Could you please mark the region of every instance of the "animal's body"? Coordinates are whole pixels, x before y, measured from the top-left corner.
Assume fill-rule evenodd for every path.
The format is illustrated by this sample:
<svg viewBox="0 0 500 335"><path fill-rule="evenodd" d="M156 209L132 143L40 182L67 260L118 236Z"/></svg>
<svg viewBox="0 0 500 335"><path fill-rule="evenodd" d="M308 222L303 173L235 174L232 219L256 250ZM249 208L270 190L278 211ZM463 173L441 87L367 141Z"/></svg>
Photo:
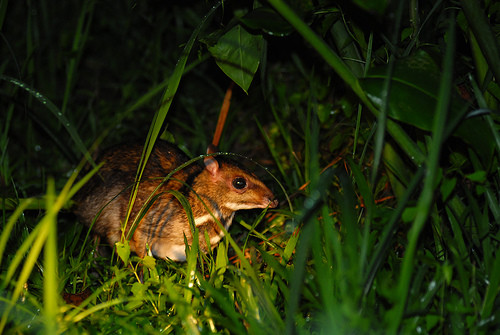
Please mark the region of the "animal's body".
<svg viewBox="0 0 500 335"><path fill-rule="evenodd" d="M218 244L224 234L214 219L214 215L227 230L231 224L236 210L246 209L276 207L277 203L272 192L254 175L227 158L210 156L204 159L204 165L193 163L176 172L163 183L165 176L190 159L176 146L160 140L152 152L143 174L134 205L125 230L125 237L135 219L141 218L130 240L130 247L139 257L145 257L148 248L155 257L182 261L186 259L184 238L191 244L192 235L186 211L174 194L182 194L187 200L192 210L195 225L199 230L199 244L202 251L209 251L205 236L207 232L212 247ZM104 152L98 160L105 163L97 174L77 194L75 212L82 222L90 226L94 220L93 229L97 234L105 237L112 246L122 239L123 232L122 227L126 218L130 197L142 151L142 144L116 146Z"/></svg>

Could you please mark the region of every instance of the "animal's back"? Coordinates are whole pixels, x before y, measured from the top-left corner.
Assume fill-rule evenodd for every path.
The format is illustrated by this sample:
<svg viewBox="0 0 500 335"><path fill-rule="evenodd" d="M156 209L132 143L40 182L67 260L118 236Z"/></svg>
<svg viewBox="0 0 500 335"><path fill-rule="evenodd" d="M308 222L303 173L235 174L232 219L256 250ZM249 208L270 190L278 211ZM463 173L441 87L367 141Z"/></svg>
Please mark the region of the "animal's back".
<svg viewBox="0 0 500 335"><path fill-rule="evenodd" d="M112 243L120 240L122 233L122 225L126 217L129 204L131 191L133 187L143 148L142 144L129 144L113 147L103 152L97 162L105 162L98 174L86 183L75 199L77 204L75 212L82 222L90 226L96 217L97 212L99 215L93 226L94 231L101 235L107 236L108 240ZM134 219L139 213L144 204L150 199L158 186L167 175L182 164L188 161L188 157L178 148L164 141L158 141L155 146L150 156L142 177L137 197L128 222L127 231ZM173 197L168 191L177 190L183 187L183 183L176 180L184 181L191 175L195 175L201 168L196 164L192 164L176 173L155 193L162 193L163 203L169 203L168 199Z"/></svg>
<svg viewBox="0 0 500 335"><path fill-rule="evenodd" d="M133 144L123 144L106 150L101 156L99 160L107 162L100 171L100 175L111 175L120 172L131 178L135 177L142 153L143 145L135 143ZM155 145L147 164L144 173L145 176L152 177L165 176L165 172L169 173L189 159L182 151L175 146L164 141L158 141Z"/></svg>

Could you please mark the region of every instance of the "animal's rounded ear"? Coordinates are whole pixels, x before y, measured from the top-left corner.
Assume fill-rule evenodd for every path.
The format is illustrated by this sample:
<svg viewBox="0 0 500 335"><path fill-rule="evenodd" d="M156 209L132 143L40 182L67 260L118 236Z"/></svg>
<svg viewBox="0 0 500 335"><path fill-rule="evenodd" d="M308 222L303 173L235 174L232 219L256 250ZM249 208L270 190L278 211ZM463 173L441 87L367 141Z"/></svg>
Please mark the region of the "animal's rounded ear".
<svg viewBox="0 0 500 335"><path fill-rule="evenodd" d="M217 160L216 160L214 156L204 157L204 162L206 169L210 172L213 177L217 174L219 168L219 164ZM212 154L217 152L218 150L217 146L213 144L209 144L207 148L207 154Z"/></svg>
<svg viewBox="0 0 500 335"><path fill-rule="evenodd" d="M212 156L210 156L204 158L204 163L206 168L210 173L214 177L217 173L219 169L219 164L217 160Z"/></svg>

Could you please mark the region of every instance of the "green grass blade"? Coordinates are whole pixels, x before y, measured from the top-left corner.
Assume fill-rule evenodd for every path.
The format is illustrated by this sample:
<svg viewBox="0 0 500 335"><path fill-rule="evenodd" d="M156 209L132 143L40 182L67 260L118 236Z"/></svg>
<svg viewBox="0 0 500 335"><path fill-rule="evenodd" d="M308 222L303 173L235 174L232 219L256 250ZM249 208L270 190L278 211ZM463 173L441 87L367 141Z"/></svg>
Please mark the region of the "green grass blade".
<svg viewBox="0 0 500 335"><path fill-rule="evenodd" d="M75 323L79 322L90 315L91 315L102 310L106 311L105 310L113 306L124 303L130 300L130 298L119 298L111 300L110 300L91 307L82 311L81 313L77 314L71 319L69 320Z"/></svg>
<svg viewBox="0 0 500 335"><path fill-rule="evenodd" d="M480 108L484 109L488 109L488 105L484 96L477 84L475 80L474 80L471 75L469 79L475 96L477 101ZM495 124L490 114L488 114L484 116L484 117L486 121L495 140L496 147L496 151L500 153L500 135L495 126Z"/></svg>
<svg viewBox="0 0 500 335"><path fill-rule="evenodd" d="M11 303L2 314L2 318L0 322L0 333L2 332L6 325L11 308L15 303L23 290L24 286L28 279L34 266L38 259L42 248L45 243L48 233L48 226L46 220L42 220L38 225L41 229L34 229L31 234L34 238L32 244L25 243L31 239L26 239L23 245L31 246L31 250L24 260L23 266L17 280L13 283L14 289L11 298ZM26 248L21 247L16 254L16 258L23 258L24 254L19 253ZM12 267L17 263L12 262L7 272L13 274L16 269ZM4 288L10 281L11 280L6 281L4 279ZM9 279L9 276L5 277Z"/></svg>
<svg viewBox="0 0 500 335"><path fill-rule="evenodd" d="M386 321L390 328L390 333L396 333L400 325L407 302L414 264L414 259L420 234L428 218L434 197L434 187L437 176L442 143L443 143L447 114L450 103L452 83L453 65L453 60L455 44L455 20L453 15L449 20L449 25L447 33L448 39L444 61L444 65L439 92L438 102L433 126L432 139L429 150L429 156L427 162L427 170L422 191L417 204L417 213L412 226L408 234L408 245L403 262L397 290L399 299L396 303L394 307L387 315Z"/></svg>
<svg viewBox="0 0 500 335"><path fill-rule="evenodd" d="M337 73L369 109L373 114L378 116L379 112L369 100L360 85L358 80L337 54L305 23L294 13L292 9L281 0L270 0L271 5L293 26L316 50L323 58ZM420 165L424 161L425 157L414 141L393 121L387 120L387 129L391 135L405 151L416 165Z"/></svg>
<svg viewBox="0 0 500 335"><path fill-rule="evenodd" d="M376 184L376 180L379 168L382 158L382 153L384 146L388 111L389 107L389 98L391 89L391 85L395 64L395 57L393 52L389 58L387 70L383 85L383 89L382 104L380 112L377 116L376 130L374 140L374 155L371 182L373 186ZM400 27L404 2L400 2L397 10L396 19L392 40L392 44L396 44Z"/></svg>
<svg viewBox="0 0 500 335"><path fill-rule="evenodd" d="M228 291L221 289L217 289L213 286L208 283L199 273L198 275L198 280L202 288L208 292L208 296L216 302L218 306L228 318L231 322L228 324L226 323L227 327L235 334L245 334L246 331L242 324L243 315L242 315L234 310L234 299L231 295L227 295Z"/></svg>
<svg viewBox="0 0 500 335"><path fill-rule="evenodd" d="M58 209L54 208L56 200L55 193L55 186L53 180L49 180L46 202L47 213L45 217L48 232L46 242L44 246L44 276L43 285L45 324L45 329L47 334L54 334L57 330L57 315L59 311L58 305L59 299L55 298L59 296L57 267L58 263L57 242L57 213Z"/></svg>
<svg viewBox="0 0 500 335"><path fill-rule="evenodd" d="M87 308L90 304L98 298L98 296L121 281L122 280L127 277L128 273L124 271L119 272L115 272L114 276L108 281L104 283L98 288L86 299L78 306L68 312L63 318L64 324L72 323L77 322L89 315L88 311L94 308L101 309L107 307L101 303L92 307Z"/></svg>
<svg viewBox="0 0 500 335"><path fill-rule="evenodd" d="M168 84L161 100L159 109L156 113L150 127L137 172L136 181L140 181L147 162L162 127L165 119L181 80L189 54L193 46L205 24L213 15L220 5L220 1L207 13L198 26L193 32L184 49L176 65L172 74L168 80ZM134 202L136 198L139 184L136 183L132 192L130 200L130 204L124 224L126 225L129 219Z"/></svg>
<svg viewBox="0 0 500 335"><path fill-rule="evenodd" d="M14 256L11 260L9 266L6 271L4 280L0 288L3 289L7 288L13 277L17 268L23 261L24 256L27 251L34 245L34 241L40 236L41 225L39 223L26 238L21 245L17 250Z"/></svg>
<svg viewBox="0 0 500 335"><path fill-rule="evenodd" d="M173 73L169 79L167 86L160 103L160 107L150 128L150 137L153 141L153 144L159 134L164 121L178 88L182 75L183 75L188 57L196 39L208 20L211 19L221 3L219 2L213 6L211 10L207 13L198 26L193 32L184 49L177 63ZM148 154L152 147L152 143L147 150Z"/></svg>
<svg viewBox="0 0 500 335"><path fill-rule="evenodd" d="M310 27L306 25L292 9L282 0L269 0L269 2L313 47L350 87L360 96L364 95L355 76L338 55L332 51L332 50Z"/></svg>
<svg viewBox="0 0 500 335"><path fill-rule="evenodd" d="M92 20L93 8L96 1L94 0L83 2L83 6L79 17L77 26L73 41L71 53L73 56L70 60L67 69L66 80L66 84L61 111L62 114L66 114L68 103L71 96L71 91L73 88L76 81L76 71L81 58L88 35Z"/></svg>
<svg viewBox="0 0 500 335"><path fill-rule="evenodd" d="M351 179L347 174L345 170L339 168L336 173L339 179L341 192L337 192L335 197L340 209L340 219L342 228L343 242L342 246L347 266L346 267L347 272L351 274L351 281L349 285L355 288L357 292L342 292L346 295L350 294L355 300L358 294L357 289L360 286L362 278L354 274L362 273L360 267L363 263L359 261L359 251L361 239L360 238L358 223L358 213L356 210L356 196Z"/></svg>
<svg viewBox="0 0 500 335"><path fill-rule="evenodd" d="M269 296L269 292L262 286L262 283L255 270L245 256L242 250L223 226L220 222L216 221L219 227L223 232L226 239L228 239L229 243L233 248L244 269L244 271L248 277L251 283L253 293L258 300L265 313L270 320L269 326L275 331L280 332L283 328L283 322L276 307L273 304Z"/></svg>
<svg viewBox="0 0 500 335"><path fill-rule="evenodd" d="M188 304L192 298L192 292L191 288L193 287L196 277L195 274L197 263L198 258L199 240L199 231L196 227L194 221L193 215L190 204L184 195L178 191L174 190L169 190L169 193L173 194L176 198L181 204L187 215L192 236L192 242L187 253L186 258L186 263L187 261L184 295L185 300Z"/></svg>
<svg viewBox="0 0 500 335"><path fill-rule="evenodd" d="M489 281L485 296L484 295L483 305L481 311L481 319L485 320L489 318L494 309L495 301L499 294L500 280L500 246L496 251L496 256L489 273L488 281Z"/></svg>
<svg viewBox="0 0 500 335"><path fill-rule="evenodd" d="M44 296L44 313L46 313L46 329L53 333L57 329L56 317L59 312L57 299L55 297L59 296L57 273L57 232L55 227L57 223L56 219L58 213L68 201L68 195L71 191L71 187L77 176L75 172L70 177L58 196L56 198L54 182L51 178L48 184L46 199L46 212L43 218L31 232L16 252L9 266L1 287L6 289L11 283L14 288L11 297L12 306L7 308L4 312L0 324L0 333L3 330L7 322L11 308L19 297L41 253L42 248L45 247L45 251ZM16 281L12 284L11 279L22 260L23 262L19 275ZM24 254L29 250L27 257Z"/></svg>
<svg viewBox="0 0 500 335"><path fill-rule="evenodd" d="M253 293L260 303L266 316L270 319L270 325L273 331L280 332L284 328L282 319L278 311L272 302L269 296L269 292L264 288L255 270L245 256L242 250L234 240L219 222L219 227L223 230L225 236L235 251L244 269L246 274L249 278L253 289Z"/></svg>
<svg viewBox="0 0 500 335"><path fill-rule="evenodd" d="M286 328L286 334L292 334L295 330L295 315L298 310L301 293L301 289L305 272L305 267L310 246L312 239L315 234L314 231L316 227L315 222L315 215L321 207L323 203L323 197L333 177L334 173L334 169L328 169L319 178L317 187L313 193L305 200L301 215L297 218L297 222L303 222L304 226L301 232L296 252L294 263L294 269L290 281L290 296L288 300L286 312L287 313L285 322Z"/></svg>
<svg viewBox="0 0 500 335"><path fill-rule="evenodd" d="M19 217L22 215L24 210L32 203L33 199L25 199L20 201L19 205L16 208L14 212L9 218L7 222L3 227L2 232L0 236L0 266L2 262L5 249L12 230Z"/></svg>
<svg viewBox="0 0 500 335"><path fill-rule="evenodd" d="M461 0L460 2L464 13L467 19L469 26L472 31L491 70L497 79L500 78L500 48L496 37L493 32L490 24L484 14L484 12L477 0Z"/></svg>
<svg viewBox="0 0 500 335"><path fill-rule="evenodd" d="M364 271L368 249L369 239L373 214L375 210L375 201L373 195L367 182L363 175L359 166L349 157L347 157L348 164L352 171L353 177L357 184L366 209L366 213L365 218L363 229L363 239L360 248L359 265L360 263L360 273L364 273Z"/></svg>
<svg viewBox="0 0 500 335"><path fill-rule="evenodd" d="M363 108L362 104L358 104L358 111L356 121L356 127L354 133L354 139L353 148L352 152L353 152L352 156L354 157L356 153L359 140L358 139L360 135L360 131L362 112L362 108ZM373 47L373 33L370 33L370 34L367 47L366 57L366 61L363 72L363 76L366 76L370 67L372 57Z"/></svg>
<svg viewBox="0 0 500 335"><path fill-rule="evenodd" d="M57 107L46 97L38 91L30 87L25 83L17 79L2 75L1 74L0 79L6 81L23 89L31 95L49 110L59 121L67 131L70 135L73 141L78 149L86 158L89 162L93 163L93 161L78 133L76 129L73 125Z"/></svg>
<svg viewBox="0 0 500 335"><path fill-rule="evenodd" d="M372 287L373 281L385 257L385 255L391 244L390 242L397 228L397 225L400 221L401 216L403 212L420 183L424 175L425 169L426 168L422 167L416 173L406 191L399 201L395 211L392 215L388 223L385 227L379 242L373 254L372 260L369 264L365 281L364 290L366 296Z"/></svg>

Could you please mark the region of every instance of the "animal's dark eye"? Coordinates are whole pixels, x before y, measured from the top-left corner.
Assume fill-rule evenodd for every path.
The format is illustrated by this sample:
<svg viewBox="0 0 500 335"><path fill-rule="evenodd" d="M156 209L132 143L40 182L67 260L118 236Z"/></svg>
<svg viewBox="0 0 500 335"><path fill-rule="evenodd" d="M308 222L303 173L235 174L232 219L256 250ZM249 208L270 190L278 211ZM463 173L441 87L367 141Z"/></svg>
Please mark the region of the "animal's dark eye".
<svg viewBox="0 0 500 335"><path fill-rule="evenodd" d="M235 188L238 189L242 189L246 187L247 186L247 182L246 182L245 178L241 177L238 177L234 179L232 183Z"/></svg>

